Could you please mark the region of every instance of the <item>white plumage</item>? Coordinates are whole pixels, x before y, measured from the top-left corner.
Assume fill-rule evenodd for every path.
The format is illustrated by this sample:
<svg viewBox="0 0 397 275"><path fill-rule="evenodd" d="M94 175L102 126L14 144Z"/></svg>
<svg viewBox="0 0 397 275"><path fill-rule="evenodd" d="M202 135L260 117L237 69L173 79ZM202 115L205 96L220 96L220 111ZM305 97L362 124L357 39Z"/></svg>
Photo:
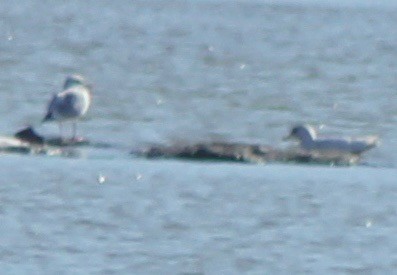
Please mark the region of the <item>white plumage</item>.
<svg viewBox="0 0 397 275"><path fill-rule="evenodd" d="M63 138L62 133L62 123L66 121L71 121L73 126L73 140L76 139L76 124L78 120L84 116L87 112L89 108L91 102L90 87L82 76L78 75L71 75L66 78L63 91L54 95L51 100L48 106L46 114L42 122L53 121L57 121L60 126L60 130L61 138Z"/></svg>
<svg viewBox="0 0 397 275"><path fill-rule="evenodd" d="M379 140L377 136L369 136L357 138L346 137L330 138L322 137L318 137L316 131L312 126L308 125L300 125L292 128L291 132L285 139L293 138L297 139L300 143L301 148L308 151L315 151L321 153L333 152L338 153L346 153L358 155L372 148L377 146L379 144Z"/></svg>

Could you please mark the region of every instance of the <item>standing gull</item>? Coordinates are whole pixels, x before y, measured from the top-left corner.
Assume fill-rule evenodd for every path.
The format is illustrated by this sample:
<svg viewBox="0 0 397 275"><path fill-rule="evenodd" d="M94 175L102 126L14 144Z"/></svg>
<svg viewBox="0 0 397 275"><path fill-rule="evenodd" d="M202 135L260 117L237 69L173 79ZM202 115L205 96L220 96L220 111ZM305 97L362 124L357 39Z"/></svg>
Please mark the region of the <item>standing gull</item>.
<svg viewBox="0 0 397 275"><path fill-rule="evenodd" d="M300 143L301 148L308 151L315 151L321 153L327 153L331 152L336 153L342 153L358 155L372 148L377 146L379 142L378 137L374 136L370 136L358 138L344 137L332 138L318 137L316 131L312 126L308 125L300 125L292 128L290 133L284 140L293 138L297 139Z"/></svg>
<svg viewBox="0 0 397 275"><path fill-rule="evenodd" d="M52 121L56 121L59 123L61 139L63 139L62 127L62 123L66 121L72 122L73 132L72 140L76 142L76 127L77 121L87 113L91 102L90 87L82 76L78 75L72 75L67 77L64 84L63 91L54 95L49 103L46 114L42 121L45 122Z"/></svg>

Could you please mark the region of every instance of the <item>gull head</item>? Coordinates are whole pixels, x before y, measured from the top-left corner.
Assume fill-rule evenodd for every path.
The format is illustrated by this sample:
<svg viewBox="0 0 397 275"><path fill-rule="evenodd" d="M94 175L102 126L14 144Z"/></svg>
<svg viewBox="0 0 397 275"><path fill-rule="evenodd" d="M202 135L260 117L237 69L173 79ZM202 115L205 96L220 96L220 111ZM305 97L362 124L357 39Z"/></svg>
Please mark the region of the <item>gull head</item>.
<svg viewBox="0 0 397 275"><path fill-rule="evenodd" d="M295 139L296 139L302 142L309 141L313 141L317 136L315 129L311 126L309 125L297 125L292 128L289 135L284 138L284 140Z"/></svg>
<svg viewBox="0 0 397 275"><path fill-rule="evenodd" d="M64 89L68 89L74 86L84 86L88 88L90 88L90 86L87 82L83 76L77 74L73 74L73 75L68 76L65 81L64 85Z"/></svg>

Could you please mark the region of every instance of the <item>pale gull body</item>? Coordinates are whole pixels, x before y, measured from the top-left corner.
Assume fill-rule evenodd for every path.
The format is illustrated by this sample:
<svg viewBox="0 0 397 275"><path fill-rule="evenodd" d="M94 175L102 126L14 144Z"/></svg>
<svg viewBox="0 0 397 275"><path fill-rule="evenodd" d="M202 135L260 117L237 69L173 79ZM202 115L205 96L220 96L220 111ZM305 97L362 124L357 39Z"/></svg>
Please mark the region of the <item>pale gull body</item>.
<svg viewBox="0 0 397 275"><path fill-rule="evenodd" d="M73 140L77 139L76 138L76 125L77 121L84 116L87 112L89 108L91 102L90 87L86 82L84 78L78 75L71 75L66 78L63 91L54 95L51 100L48 106L47 112L42 122L53 121L59 122L61 139L63 139L62 130L62 123L66 121L72 122L73 128Z"/></svg>
<svg viewBox="0 0 397 275"><path fill-rule="evenodd" d="M291 132L285 139L296 138L300 143L301 148L308 151L315 151L321 153L327 153L331 152L336 153L342 153L358 155L378 145L379 141L377 136L370 136L358 138L344 137L332 138L318 137L316 132L314 128L309 125L300 125L292 128Z"/></svg>

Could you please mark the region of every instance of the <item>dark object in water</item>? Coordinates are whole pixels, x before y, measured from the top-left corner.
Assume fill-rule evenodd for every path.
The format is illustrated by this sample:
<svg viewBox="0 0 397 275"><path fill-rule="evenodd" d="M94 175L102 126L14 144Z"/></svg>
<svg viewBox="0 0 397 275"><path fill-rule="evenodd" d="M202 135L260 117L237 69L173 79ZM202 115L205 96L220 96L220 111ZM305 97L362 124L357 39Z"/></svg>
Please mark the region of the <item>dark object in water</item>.
<svg viewBox="0 0 397 275"><path fill-rule="evenodd" d="M14 135L15 137L21 140L32 144L36 144L40 145L44 144L44 138L39 135L35 132L31 126L28 127L18 132Z"/></svg>
<svg viewBox="0 0 397 275"><path fill-rule="evenodd" d="M200 144L183 146L154 146L150 147L146 150L137 153L131 152L149 158L179 158L206 161L204 160L217 161L229 161L255 163L276 162L318 163L335 165L350 165L356 163L359 159L350 155L322 155L312 152L307 152L300 150L280 150L267 145L231 143L204 143Z"/></svg>
<svg viewBox="0 0 397 275"><path fill-rule="evenodd" d="M250 161L260 162L260 160L271 153L272 148L268 146L256 145L235 144L221 143L211 143L209 144L199 144L188 146L176 147L178 146L168 147L154 146L143 152L143 155L149 158L167 157L168 158L172 157L177 158L208 160L233 161L245 162Z"/></svg>
<svg viewBox="0 0 397 275"><path fill-rule="evenodd" d="M85 145L89 144L89 141L85 139L81 138L77 139L67 139L67 140L59 138L48 138L46 139L35 132L33 128L30 126L16 133L14 136L20 140L28 143L34 145L45 145L43 144L54 146L60 146L81 145Z"/></svg>

